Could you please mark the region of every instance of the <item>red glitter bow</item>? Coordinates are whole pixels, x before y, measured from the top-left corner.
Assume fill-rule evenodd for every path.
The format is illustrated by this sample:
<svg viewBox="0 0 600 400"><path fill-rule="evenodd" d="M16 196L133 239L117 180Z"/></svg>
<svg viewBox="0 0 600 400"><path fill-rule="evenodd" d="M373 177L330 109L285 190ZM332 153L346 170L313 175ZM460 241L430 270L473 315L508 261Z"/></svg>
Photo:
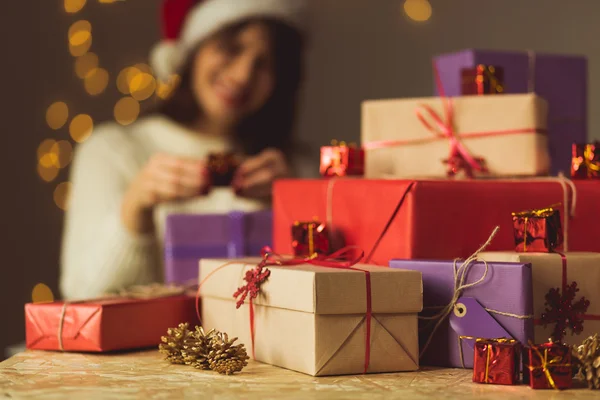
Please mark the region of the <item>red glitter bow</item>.
<svg viewBox="0 0 600 400"><path fill-rule="evenodd" d="M262 262L253 269L246 272L244 279L247 283L246 285L239 287L233 295L237 300L236 309L239 309L244 303L249 294L250 301L254 300L259 295L261 284L270 276L270 270L266 269L264 264Z"/></svg>
<svg viewBox="0 0 600 400"><path fill-rule="evenodd" d="M575 334L580 334L583 330L583 326L584 320L582 316L586 313L591 302L584 297L575 301L576 294L579 290L575 281L564 287L562 293L559 288L551 288L545 297L546 301L546 311L541 315L541 320L544 325L555 324L552 335L552 339L557 342L561 342L565 335L568 327Z"/></svg>

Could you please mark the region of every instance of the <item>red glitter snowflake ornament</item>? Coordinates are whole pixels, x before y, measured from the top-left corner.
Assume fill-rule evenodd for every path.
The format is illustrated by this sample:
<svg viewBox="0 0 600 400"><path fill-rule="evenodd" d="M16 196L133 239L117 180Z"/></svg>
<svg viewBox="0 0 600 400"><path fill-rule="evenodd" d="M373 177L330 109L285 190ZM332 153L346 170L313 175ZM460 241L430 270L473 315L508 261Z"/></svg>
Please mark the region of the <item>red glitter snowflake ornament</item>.
<svg viewBox="0 0 600 400"><path fill-rule="evenodd" d="M561 342L565 335L567 328L571 328L572 334L580 334L583 330L583 325L584 321L581 315L585 314L591 302L584 297L582 297L575 302L576 294L579 290L576 282L572 282L571 285L565 287L562 294L558 288L551 288L545 297L546 301L546 309L541 318L544 326L555 324L552 335L552 339L557 342Z"/></svg>
<svg viewBox="0 0 600 400"><path fill-rule="evenodd" d="M260 287L269 276L271 271L267 268L266 269L262 262L253 269L246 272L244 279L247 283L243 286L238 288L232 297L237 298L236 309L239 309L244 303L249 295L250 301L254 300L258 295L260 291Z"/></svg>

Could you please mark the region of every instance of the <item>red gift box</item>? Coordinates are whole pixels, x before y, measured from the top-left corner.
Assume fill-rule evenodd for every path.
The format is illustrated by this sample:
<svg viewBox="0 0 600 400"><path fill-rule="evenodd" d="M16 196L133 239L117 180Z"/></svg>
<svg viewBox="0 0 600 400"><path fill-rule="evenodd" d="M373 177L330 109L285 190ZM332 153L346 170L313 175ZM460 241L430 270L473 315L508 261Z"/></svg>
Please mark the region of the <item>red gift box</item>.
<svg viewBox="0 0 600 400"><path fill-rule="evenodd" d="M514 233L516 250L518 252L551 252L558 248L563 242L563 230L559 211L551 207L543 209L523 211L512 214L513 218Z"/></svg>
<svg viewBox="0 0 600 400"><path fill-rule="evenodd" d="M569 389L572 385L572 380L573 370L571 360L572 358L570 346L552 342L538 345L533 345L527 348L524 354L524 362L523 381L534 389Z"/></svg>
<svg viewBox="0 0 600 400"><path fill-rule="evenodd" d="M365 158L364 149L352 144L346 145L343 141L339 144L334 140L330 146L325 146L321 147L320 158L320 174L325 177L360 176L364 175L364 160Z"/></svg>
<svg viewBox="0 0 600 400"><path fill-rule="evenodd" d="M117 298L69 303L60 302L29 304L25 304L26 334L26 345L27 349L96 352L103 352L141 348L156 346L161 342L161 336L165 335L168 328L175 327L180 323L187 322L193 325L197 323L195 297L186 295L178 295L151 299L137 299Z"/></svg>
<svg viewBox="0 0 600 400"><path fill-rule="evenodd" d="M572 144L572 153L571 176L574 179L600 179L600 142L596 142L591 144Z"/></svg>
<svg viewBox="0 0 600 400"><path fill-rule="evenodd" d="M300 257L309 257L315 254L322 254L326 255L330 253L330 240L327 228L323 223L316 221L301 222L297 221L293 225L291 229L292 241L292 246L294 251L294 255Z"/></svg>
<svg viewBox="0 0 600 400"><path fill-rule="evenodd" d="M438 180L428 181L344 179L331 180L279 180L274 187L274 250L281 254L293 254L290 226L297 220L311 220L315 216L325 223L330 231L341 231L346 245L358 246L368 254L379 243L368 262L387 266L391 258L438 259L451 259L470 256L485 240L493 228L498 225L502 228L488 250L502 250L514 248L513 226L510 214L516 210L533 209L542 204L565 203L564 193L567 195L567 204L571 206L572 190L564 181L543 179L535 180L475 180L456 181ZM576 216L563 222L565 241L571 251L600 251L600 242L593 233L594 227L600 225L600 210L597 205L600 194L600 185L593 181L579 181L575 183L577 197Z"/></svg>
<svg viewBox="0 0 600 400"><path fill-rule="evenodd" d="M502 67L480 64L472 68L465 68L461 69L461 95L476 95L499 94L504 93L504 71Z"/></svg>
<svg viewBox="0 0 600 400"><path fill-rule="evenodd" d="M513 385L518 383L520 376L521 347L519 342L513 339L486 339L478 338L475 343L474 354L474 359L473 382L495 384Z"/></svg>

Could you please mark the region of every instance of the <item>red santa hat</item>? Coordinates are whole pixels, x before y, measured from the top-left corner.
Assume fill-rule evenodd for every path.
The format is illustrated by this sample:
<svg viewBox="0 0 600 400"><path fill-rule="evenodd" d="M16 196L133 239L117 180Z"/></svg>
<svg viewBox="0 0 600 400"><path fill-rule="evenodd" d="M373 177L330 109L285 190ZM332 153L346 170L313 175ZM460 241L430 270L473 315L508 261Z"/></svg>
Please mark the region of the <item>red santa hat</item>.
<svg viewBox="0 0 600 400"><path fill-rule="evenodd" d="M164 0L161 13L163 33L163 38L151 52L150 61L157 76L162 79L166 79L177 72L196 45L204 39L225 26L246 19L256 17L268 17L278 19L300 30L304 30L306 0Z"/></svg>

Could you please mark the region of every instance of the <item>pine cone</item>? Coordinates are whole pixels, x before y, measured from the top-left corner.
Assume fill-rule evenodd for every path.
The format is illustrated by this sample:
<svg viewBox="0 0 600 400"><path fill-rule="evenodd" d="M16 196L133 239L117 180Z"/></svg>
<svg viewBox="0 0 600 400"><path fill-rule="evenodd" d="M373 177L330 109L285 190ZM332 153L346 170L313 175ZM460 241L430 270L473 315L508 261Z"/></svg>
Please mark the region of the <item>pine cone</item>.
<svg viewBox="0 0 600 400"><path fill-rule="evenodd" d="M161 339L162 343L159 344L159 351L166 355L166 359L173 364L184 364L182 352L185 343L193 333L188 328L188 323L182 323L176 328L169 328L167 331L167 336L162 336Z"/></svg>
<svg viewBox="0 0 600 400"><path fill-rule="evenodd" d="M210 350L210 345L212 338L216 335L216 331L214 329L207 333L204 330L201 326L196 326L195 330L185 342L183 346L182 354L184 363L199 369L210 369L207 357Z"/></svg>
<svg viewBox="0 0 600 400"><path fill-rule="evenodd" d="M207 357L207 360L211 369L222 374L230 375L243 369L243 367L247 366L247 361L249 358L243 344L235 345L232 344L238 339L236 338L229 340L227 333L219 333L213 337L210 344L211 349Z"/></svg>
<svg viewBox="0 0 600 400"><path fill-rule="evenodd" d="M600 337L596 334L585 339L581 345L574 349L573 353L578 361L578 367L577 378L586 381L590 389L600 389Z"/></svg>

